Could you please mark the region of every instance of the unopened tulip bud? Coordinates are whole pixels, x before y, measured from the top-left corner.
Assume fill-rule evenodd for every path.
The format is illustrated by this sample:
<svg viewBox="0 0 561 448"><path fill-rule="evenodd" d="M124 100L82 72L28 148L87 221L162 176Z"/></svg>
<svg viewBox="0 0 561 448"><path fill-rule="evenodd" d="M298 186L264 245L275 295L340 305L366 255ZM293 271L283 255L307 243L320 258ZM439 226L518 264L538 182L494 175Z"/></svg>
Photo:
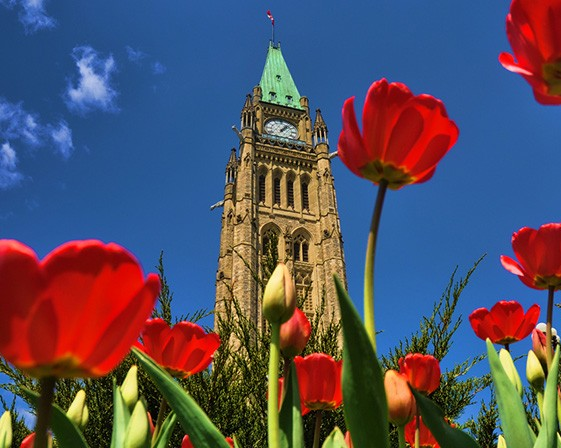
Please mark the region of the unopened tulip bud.
<svg viewBox="0 0 561 448"><path fill-rule="evenodd" d="M388 370L385 375L384 380L384 384L388 406L389 420L397 426L403 426L411 420L415 414L416 410L416 404L415 399L409 387L407 379L395 370Z"/></svg>
<svg viewBox="0 0 561 448"><path fill-rule="evenodd" d="M543 391L545 378L545 373L541 364L535 353L531 349L528 353L526 368L526 374L528 382L532 385L533 388L539 391Z"/></svg>
<svg viewBox="0 0 561 448"><path fill-rule="evenodd" d="M532 350L540 362L545 372L547 372L546 338L545 333L539 327L540 323L533 331L531 335L532 343Z"/></svg>
<svg viewBox="0 0 561 448"><path fill-rule="evenodd" d="M283 355L288 358L292 358L302 353L311 335L311 325L305 314L298 308L295 308L293 315L290 319L281 325L280 334L280 349Z"/></svg>
<svg viewBox="0 0 561 448"><path fill-rule="evenodd" d="M129 370L120 388L121 394L126 405L132 411L136 404L138 400L138 386L137 373L138 369L136 365L132 365Z"/></svg>
<svg viewBox="0 0 561 448"><path fill-rule="evenodd" d="M506 442L503 436L501 435L499 435L498 438L497 448L507 448Z"/></svg>
<svg viewBox="0 0 561 448"><path fill-rule="evenodd" d="M144 448L149 446L151 436L146 407L142 399L136 402L128 424L123 443L123 448Z"/></svg>
<svg viewBox="0 0 561 448"><path fill-rule="evenodd" d="M5 411L0 420L0 448L11 448L12 444L12 425L11 416L9 411Z"/></svg>
<svg viewBox="0 0 561 448"><path fill-rule="evenodd" d="M89 417L89 413L86 404L86 394L84 390L79 390L75 397L66 414L79 428L84 428L86 425Z"/></svg>
<svg viewBox="0 0 561 448"><path fill-rule="evenodd" d="M505 349L501 349L499 353L499 358L503 368L505 372L509 379L516 389L521 397L523 393L523 389L520 377L515 367L511 356L509 352Z"/></svg>
<svg viewBox="0 0 561 448"><path fill-rule="evenodd" d="M287 321L292 317L296 304L296 294L294 282L287 267L284 263L278 263L269 280L265 288L263 299L263 315L269 322L281 324Z"/></svg>

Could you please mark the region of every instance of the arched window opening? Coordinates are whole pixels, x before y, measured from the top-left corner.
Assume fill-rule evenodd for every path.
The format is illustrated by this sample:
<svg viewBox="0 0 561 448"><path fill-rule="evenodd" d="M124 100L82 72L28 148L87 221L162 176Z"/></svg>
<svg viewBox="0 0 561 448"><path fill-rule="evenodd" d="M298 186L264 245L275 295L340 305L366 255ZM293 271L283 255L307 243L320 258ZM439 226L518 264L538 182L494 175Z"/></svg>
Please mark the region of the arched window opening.
<svg viewBox="0 0 561 448"><path fill-rule="evenodd" d="M309 210L309 202L308 187L308 183L304 180L301 184L301 189L302 209L305 210Z"/></svg>
<svg viewBox="0 0 561 448"><path fill-rule="evenodd" d="M287 203L288 207L290 207L294 208L294 182L292 179L288 179L287 182Z"/></svg>
<svg viewBox="0 0 561 448"><path fill-rule="evenodd" d="M259 174L258 185L258 199L260 203L264 203L265 202L266 192L266 178L265 174L261 174L260 176Z"/></svg>
<svg viewBox="0 0 561 448"><path fill-rule="evenodd" d="M294 240L293 245L293 257L294 261L301 262L309 262L309 243L307 239L302 235L298 235Z"/></svg>
<svg viewBox="0 0 561 448"><path fill-rule="evenodd" d="M281 181L279 177L275 177L273 181L274 200L273 203L277 205L280 205L281 201L281 187L280 185Z"/></svg>

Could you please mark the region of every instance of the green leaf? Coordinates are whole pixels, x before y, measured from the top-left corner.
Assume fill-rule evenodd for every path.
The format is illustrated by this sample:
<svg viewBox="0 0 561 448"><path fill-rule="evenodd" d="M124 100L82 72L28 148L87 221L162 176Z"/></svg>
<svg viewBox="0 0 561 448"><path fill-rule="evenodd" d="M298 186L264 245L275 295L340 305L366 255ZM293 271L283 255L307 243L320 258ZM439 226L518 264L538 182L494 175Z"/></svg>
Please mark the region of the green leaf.
<svg viewBox="0 0 561 448"><path fill-rule="evenodd" d="M325 440L321 448L347 448L343 433L341 431L338 427L335 427L329 436Z"/></svg>
<svg viewBox="0 0 561 448"><path fill-rule="evenodd" d="M52 430L56 436L57 442L59 448L89 448L81 432L74 422L67 417L65 412L58 405L54 404L52 406L52 415L50 425ZM39 395L38 393L25 388L21 388L22 395L25 400L35 407L37 407L39 400Z"/></svg>
<svg viewBox="0 0 561 448"><path fill-rule="evenodd" d="M300 405L300 401L298 381L296 370L294 362L292 362L290 368L290 372L287 380L283 386L287 388L285 398L284 398L279 416L279 420L281 435L281 446L284 448L304 448L304 436Z"/></svg>
<svg viewBox="0 0 561 448"><path fill-rule="evenodd" d="M342 383L344 403L344 413L346 422L356 448L389 448L388 425L388 415L382 370L361 319L339 279L334 276L341 312L343 332L343 364Z"/></svg>
<svg viewBox="0 0 561 448"><path fill-rule="evenodd" d="M508 448L529 448L533 446L534 442L534 436L528 425L525 411L520 396L515 387L510 381L503 368L498 355L495 350L491 341L487 338L487 350L491 373L495 387L499 412L501 419L501 425Z"/></svg>
<svg viewBox="0 0 561 448"><path fill-rule="evenodd" d="M192 444L198 448L230 448L224 437L213 424L205 413L177 382L165 371L147 355L133 347L132 351L146 372L151 378L170 406L176 414L179 421L185 433L189 435Z"/></svg>
<svg viewBox="0 0 561 448"><path fill-rule="evenodd" d="M557 419L557 383L560 353L559 346L557 346L553 360L551 365L551 369L547 377L552 379L547 381L544 396L543 414L541 419L542 423L534 448L551 448L556 446L557 442L557 428L558 424Z"/></svg>
<svg viewBox="0 0 561 448"><path fill-rule="evenodd" d="M153 444L152 448L166 448L172 435L177 419L176 415L172 410L168 415L164 421L159 432L157 437Z"/></svg>
<svg viewBox="0 0 561 448"><path fill-rule="evenodd" d="M111 448L118 448L123 446L127 428L130 420L130 411L123 398L120 390L116 383L116 379L113 379L113 423L111 444Z"/></svg>
<svg viewBox="0 0 561 448"><path fill-rule="evenodd" d="M443 411L434 403L428 398L419 393L413 389L410 389L414 395L422 417L422 422L428 427L430 431L436 439L439 445L443 447L466 448L480 448L480 446L466 433L457 428L452 427L445 421Z"/></svg>

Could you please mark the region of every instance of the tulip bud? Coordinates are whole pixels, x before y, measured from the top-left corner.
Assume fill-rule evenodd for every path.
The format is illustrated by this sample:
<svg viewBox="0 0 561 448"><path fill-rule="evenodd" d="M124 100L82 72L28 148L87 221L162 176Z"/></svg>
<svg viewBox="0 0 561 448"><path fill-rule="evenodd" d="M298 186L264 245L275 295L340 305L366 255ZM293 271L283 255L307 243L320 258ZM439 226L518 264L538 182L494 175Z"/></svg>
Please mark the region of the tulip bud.
<svg viewBox="0 0 561 448"><path fill-rule="evenodd" d="M511 382L515 387L521 397L523 393L523 389L520 377L514 365L513 361L509 352L505 349L501 349L499 353L499 358L503 368L506 374Z"/></svg>
<svg viewBox="0 0 561 448"><path fill-rule="evenodd" d="M137 371L138 369L136 365L132 365L129 370L120 388L121 394L126 405L132 411L136 404L138 400L138 388Z"/></svg>
<svg viewBox="0 0 561 448"><path fill-rule="evenodd" d="M531 349L528 353L526 368L526 374L528 382L532 385L533 388L539 391L544 391L545 372L539 360L534 352Z"/></svg>
<svg viewBox="0 0 561 448"><path fill-rule="evenodd" d="M506 442L503 436L501 435L499 435L498 438L497 448L507 448Z"/></svg>
<svg viewBox="0 0 561 448"><path fill-rule="evenodd" d="M281 324L285 322L291 318L294 312L296 305L296 294L294 282L285 264L283 263L278 263L269 280L265 288L263 299L263 315L269 322Z"/></svg>
<svg viewBox="0 0 561 448"><path fill-rule="evenodd" d="M87 406L86 405L86 395L84 390L79 390L75 397L66 414L79 428L84 428L87 423L89 415Z"/></svg>
<svg viewBox="0 0 561 448"><path fill-rule="evenodd" d="M532 332L531 336L532 342L532 350L537 357L541 364L545 372L547 372L547 366L546 343L546 337L545 333L541 329L539 324Z"/></svg>
<svg viewBox="0 0 561 448"><path fill-rule="evenodd" d="M11 448L12 444L12 427L11 416L9 411L5 411L0 419L0 448Z"/></svg>
<svg viewBox="0 0 561 448"><path fill-rule="evenodd" d="M146 407L142 399L136 402L128 424L123 443L123 448L145 448L149 447L151 437L149 424Z"/></svg>
<svg viewBox="0 0 561 448"><path fill-rule="evenodd" d="M411 420L415 414L416 410L416 404L415 399L409 387L407 379L395 370L388 370L385 375L384 380L384 384L388 406L389 420L397 426L403 426Z"/></svg>
<svg viewBox="0 0 561 448"><path fill-rule="evenodd" d="M311 326L309 321L304 313L299 308L295 308L293 315L290 319L281 325L280 334L280 349L283 355L288 358L292 358L302 353L310 337L311 331Z"/></svg>

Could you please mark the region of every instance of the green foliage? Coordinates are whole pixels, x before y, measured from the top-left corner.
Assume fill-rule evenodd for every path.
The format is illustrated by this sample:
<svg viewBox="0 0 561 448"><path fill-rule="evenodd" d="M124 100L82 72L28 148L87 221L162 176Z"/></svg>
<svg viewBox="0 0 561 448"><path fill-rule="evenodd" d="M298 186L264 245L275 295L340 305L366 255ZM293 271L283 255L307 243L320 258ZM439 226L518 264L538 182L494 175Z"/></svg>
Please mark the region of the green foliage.
<svg viewBox="0 0 561 448"><path fill-rule="evenodd" d="M482 400L480 404L479 412L476 418L472 418L467 422L465 426L477 441L481 448L496 448L497 444L499 415L496 400L493 392L488 405Z"/></svg>

